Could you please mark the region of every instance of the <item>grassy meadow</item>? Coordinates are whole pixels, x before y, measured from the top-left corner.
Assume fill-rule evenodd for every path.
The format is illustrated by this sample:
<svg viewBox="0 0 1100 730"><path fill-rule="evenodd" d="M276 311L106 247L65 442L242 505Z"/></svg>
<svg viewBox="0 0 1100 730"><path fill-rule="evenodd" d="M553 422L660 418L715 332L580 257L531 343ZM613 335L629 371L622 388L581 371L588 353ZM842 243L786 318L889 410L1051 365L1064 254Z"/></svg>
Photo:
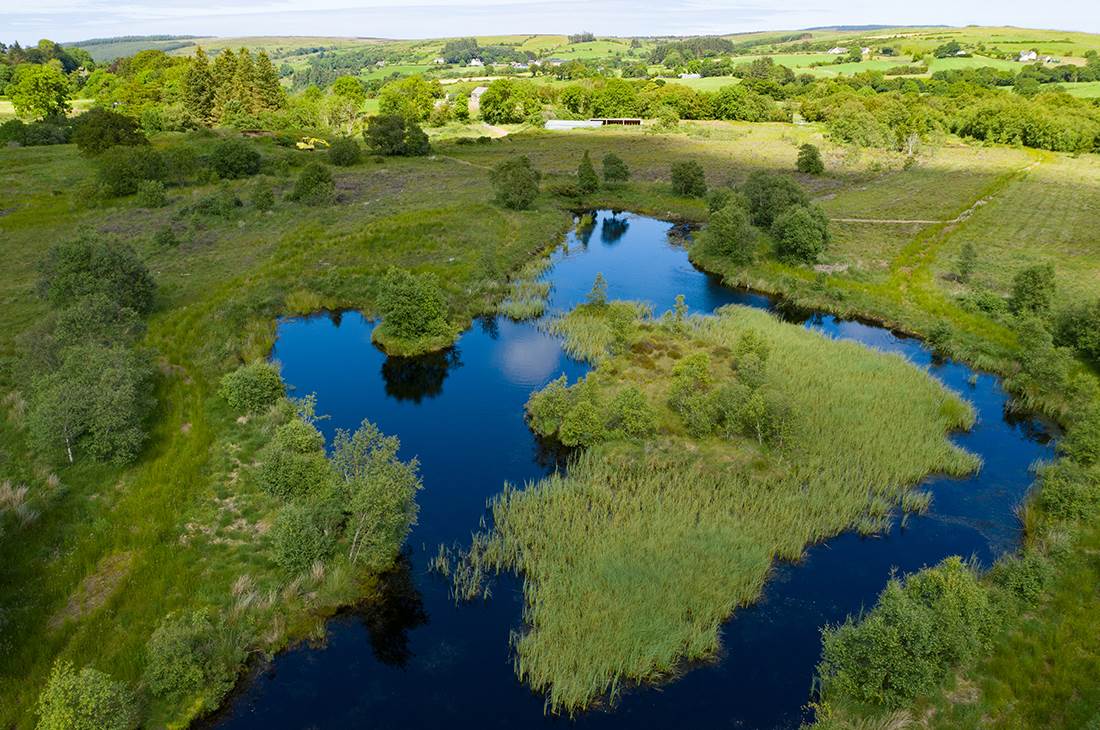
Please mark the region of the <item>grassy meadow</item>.
<svg viewBox="0 0 1100 730"><path fill-rule="evenodd" d="M139 685L146 639L167 612L207 606L230 614L255 585L264 607L256 616L256 651L266 652L322 631L321 618L371 588L337 575L297 582L278 573L247 546L271 516L237 467L249 463L266 424L238 422L216 395L218 377L239 364L269 353L276 317L345 306L375 313L380 276L390 265L438 275L455 329L506 301L532 308L539 292L521 288L525 265L559 242L578 206L607 206L700 223L708 216L704 201L675 196L667 183L671 161L698 160L712 186L742 180L753 170L793 171L799 143L819 144L828 168L824 177L797 176L833 218L894 218L937 223L833 222L835 243L826 260L847 267L825 274L764 258L747 271L701 261L729 278L834 311L878 318L912 332L927 333L941 320L955 328L952 351L1005 373L1018 346L1011 330L994 316L963 307L947 274L963 239L980 249L974 280L1003 292L1020 260L1049 260L1056 266L1061 303L1087 290L1096 277L1098 248L1091 231L1100 159L960 144L927 149L908 169L897 153L847 150L830 143L819 126L704 122L657 134L649 127L553 133L520 128L489 144L458 144L439 134L427 158L369 158L350 168L333 168L338 199L332 206L307 206L282 199L304 162L324 157L254 141L266 159L261 178L168 188L168 206L142 209L134 198L93 200L95 167L71 145L0 149L0 230L6 274L0 282L0 477L28 486L45 504L35 521L4 534L0 582L19 589L0 592L0 726L33 727L32 705L56 657L63 657ZM120 237L133 246L157 279L158 298L144 343L157 350L161 374L150 442L137 463L127 468L86 463L70 466L30 453L22 417L27 385L17 379L18 337L47 313L34 291L37 265L50 245L84 229ZM733 575L725 561L711 566L733 588L724 596L696 583L698 574L680 576L682 590L702 589L708 618L680 633L664 643L661 660L632 666L631 676L651 676L684 655L708 653L707 632L742 599L750 601L773 556L796 558L805 541L836 532L859 517L859 500L847 500L832 513L810 515L788 543L742 543L746 571ZM750 443L701 444L733 458L686 465L731 488L760 489L762 474L791 466ZM514 212L493 204L487 169L516 154L528 155L547 183L531 211ZM623 157L632 172L631 183L579 199L553 194L549 186L571 178L585 149L597 160L608 151ZM902 469L887 498L951 455L942 433L960 422L931 414L914 438L928 448ZM839 357L845 348L761 322L781 346ZM246 203L224 219L186 210L224 186ZM158 703L148 709L151 725L183 723L197 710L182 703ZM152 139L158 149L206 150L212 139L201 134L164 134ZM909 385L927 405L944 395L931 380L914 370ZM761 504L770 518L800 520L798 499ZM720 516L707 550L730 549L732 516ZM278 202L270 213L248 204L261 181L273 187ZM866 366L897 374L912 368L867 354ZM645 548L664 556L683 524ZM609 690L587 675L570 697ZM604 562L608 584L628 592L617 565ZM152 234L171 227L180 245L157 245ZM631 487L654 495L655 482L638 475ZM609 546L624 547L604 526L598 536ZM579 487L569 480L545 494L570 493ZM471 127L451 130L457 136L484 133ZM835 365L845 374L860 354ZM668 432L665 445L688 442ZM540 509L560 504L548 496Z"/></svg>
<svg viewBox="0 0 1100 730"><path fill-rule="evenodd" d="M517 674L546 695L549 708L570 713L615 696L630 683L673 676L682 662L712 657L718 651L718 627L736 608L756 600L774 560L798 560L806 546L854 527L866 534L880 531L900 504L928 505L911 487L930 472L964 475L978 466L977 460L951 444L946 433L973 423L972 409L930 376L898 357L825 337L756 310L728 306L713 317L633 321L627 330L617 329L615 355L605 351L618 303L577 308L555 326L571 352L596 358L598 366L580 386L602 412L624 388L636 388L656 413L657 431L643 440L616 438L591 448L568 469L518 491L508 488L491 503L494 529L475 539L470 559L477 570L512 569L524 574L526 630L515 643ZM708 360L707 388L749 383L740 349L747 336L764 342L769 354L757 390L768 403L781 402L789 419L783 441L769 446L744 433L700 436L670 407L679 365L703 354Z"/></svg>

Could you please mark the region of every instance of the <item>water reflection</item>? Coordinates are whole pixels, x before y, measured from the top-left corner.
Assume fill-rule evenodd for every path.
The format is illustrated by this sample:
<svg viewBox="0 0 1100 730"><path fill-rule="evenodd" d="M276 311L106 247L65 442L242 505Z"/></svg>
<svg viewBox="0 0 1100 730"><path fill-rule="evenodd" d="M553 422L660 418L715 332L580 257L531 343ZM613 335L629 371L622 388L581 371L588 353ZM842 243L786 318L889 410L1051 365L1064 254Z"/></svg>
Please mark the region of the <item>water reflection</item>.
<svg viewBox="0 0 1100 730"><path fill-rule="evenodd" d="M361 615L369 636L369 642L375 658L381 663L391 667L405 667L413 655L410 645L409 631L427 624L429 620L422 597L412 579L411 550L405 549L393 569L382 576L379 587L379 598L368 607Z"/></svg>
<svg viewBox="0 0 1100 730"><path fill-rule="evenodd" d="M443 384L449 372L462 365L458 349L450 348L444 351L415 357L402 357L390 356L385 359L381 368L386 394L400 401L411 401L419 404L423 399L436 397L443 391Z"/></svg>
<svg viewBox="0 0 1100 730"><path fill-rule="evenodd" d="M629 228L629 220L625 217L621 218L613 215L603 219L601 226L601 231L600 238L602 243L607 244L612 244L620 240L626 233Z"/></svg>

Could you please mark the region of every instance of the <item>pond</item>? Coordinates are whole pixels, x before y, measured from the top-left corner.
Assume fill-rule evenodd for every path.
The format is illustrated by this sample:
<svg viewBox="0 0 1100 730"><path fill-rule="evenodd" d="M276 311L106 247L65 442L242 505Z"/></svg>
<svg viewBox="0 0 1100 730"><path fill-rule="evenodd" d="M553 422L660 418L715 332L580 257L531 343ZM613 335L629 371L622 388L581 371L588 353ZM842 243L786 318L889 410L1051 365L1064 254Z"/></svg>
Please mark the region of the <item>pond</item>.
<svg viewBox="0 0 1100 730"><path fill-rule="evenodd" d="M958 444L983 458L982 471L964 480L930 478L925 485L935 496L929 512L872 539L849 533L808 549L803 562L775 566L759 604L738 611L722 628L722 654L717 660L690 667L672 682L633 689L613 708L595 709L572 720L544 715L543 698L515 679L509 647L509 632L521 628L521 579L506 575L493 580L491 599L455 606L446 580L427 569L440 544L466 544L486 513L485 504L508 481L518 485L552 471L554 456L543 451L523 420L523 406L530 393L564 372L573 381L589 368L563 354L558 342L533 323L516 323L501 317L479 320L449 351L420 358L388 358L371 343L372 324L357 313L341 313L280 321L274 353L294 394L314 394L327 438L338 428L354 429L365 417L401 440L403 458L419 457L425 486L420 495L421 513L400 566L385 581L385 600L368 610L347 612L331 620L325 646L300 646L284 653L233 697L212 724L220 728L428 728L574 726L598 728L664 728L689 725L752 728L796 727L806 718L823 627L871 605L893 571L912 572L954 554L977 557L985 566L1017 544L1019 527L1014 512L1032 482L1031 462L1052 456L1052 446L1043 424L1007 414L1008 398L997 378L953 362L937 362L922 344L879 327L814 314L804 321L807 328L903 355L973 403L979 418L973 430L954 436ZM598 211L594 225L570 234L544 277L553 284L548 312L568 310L583 300L598 272L607 279L609 298L644 300L660 314L682 293L691 312L708 312L730 303L775 310L777 302L765 296L730 289L690 264L677 226L639 215Z"/></svg>

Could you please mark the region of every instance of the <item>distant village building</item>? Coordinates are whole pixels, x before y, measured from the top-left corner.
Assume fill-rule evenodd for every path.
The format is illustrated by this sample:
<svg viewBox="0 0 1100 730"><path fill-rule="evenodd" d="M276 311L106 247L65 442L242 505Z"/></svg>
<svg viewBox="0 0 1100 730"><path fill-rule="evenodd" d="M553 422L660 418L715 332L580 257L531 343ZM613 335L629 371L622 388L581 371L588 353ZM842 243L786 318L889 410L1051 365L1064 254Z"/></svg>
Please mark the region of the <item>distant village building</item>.
<svg viewBox="0 0 1100 730"><path fill-rule="evenodd" d="M514 61L509 64L512 68L519 70L526 70L530 67L528 64Z"/></svg>
<svg viewBox="0 0 1100 730"><path fill-rule="evenodd" d="M483 67L484 65L481 59L477 58L469 60L468 66L473 67Z"/></svg>
<svg viewBox="0 0 1100 730"><path fill-rule="evenodd" d="M478 112L480 105L480 97L488 90L488 86L477 86L471 93L469 98L468 107L471 114Z"/></svg>
<svg viewBox="0 0 1100 730"><path fill-rule="evenodd" d="M861 48L861 54L867 56L865 55L870 55L872 49L869 47L865 47Z"/></svg>
<svg viewBox="0 0 1100 730"><path fill-rule="evenodd" d="M379 67L383 67L387 64L385 60L378 60L375 65Z"/></svg>
<svg viewBox="0 0 1100 730"><path fill-rule="evenodd" d="M683 73L679 74L679 79L697 79L702 78L701 74L697 73Z"/></svg>
<svg viewBox="0 0 1100 730"><path fill-rule="evenodd" d="M434 59L433 63L438 64L444 64L446 63L446 59L441 57L438 57Z"/></svg>
<svg viewBox="0 0 1100 730"><path fill-rule="evenodd" d="M563 65L566 62L562 59L552 58L545 62L550 65L555 67Z"/></svg>
<svg viewBox="0 0 1100 730"><path fill-rule="evenodd" d="M837 46L832 48L828 52L829 54L838 55L848 53L848 48L844 47Z"/></svg>
<svg viewBox="0 0 1100 730"><path fill-rule="evenodd" d="M1036 61L1038 58L1038 53L1033 50L1029 51L1021 51L1019 55L1019 62L1027 62Z"/></svg>

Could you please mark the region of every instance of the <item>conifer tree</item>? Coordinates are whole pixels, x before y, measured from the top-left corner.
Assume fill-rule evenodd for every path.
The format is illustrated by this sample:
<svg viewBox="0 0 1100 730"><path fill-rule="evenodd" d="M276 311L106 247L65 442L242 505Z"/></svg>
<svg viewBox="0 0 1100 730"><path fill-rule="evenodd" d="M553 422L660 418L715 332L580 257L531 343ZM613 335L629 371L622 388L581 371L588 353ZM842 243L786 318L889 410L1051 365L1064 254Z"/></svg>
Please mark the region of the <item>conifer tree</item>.
<svg viewBox="0 0 1100 730"><path fill-rule="evenodd" d="M255 83L257 107L259 111L272 111L282 108L286 102L286 94L279 81L278 73L265 51L260 51L256 59L255 72Z"/></svg>
<svg viewBox="0 0 1100 730"><path fill-rule="evenodd" d="M214 87L214 111L215 121L219 121L224 117L227 107L232 98L232 88L236 70L237 61L236 54L227 49L220 52L215 58L212 66L212 72Z"/></svg>
<svg viewBox="0 0 1100 730"><path fill-rule="evenodd" d="M208 59L202 48L198 47L195 55L190 61L184 83L184 105L189 115L202 124L210 124L213 120L214 96L214 78L209 65Z"/></svg>
<svg viewBox="0 0 1100 730"><path fill-rule="evenodd" d="M238 52L235 71L231 88L231 100L236 102L237 108L241 113L252 114L256 109L255 64L249 51L245 48L241 48Z"/></svg>
<svg viewBox="0 0 1100 730"><path fill-rule="evenodd" d="M599 181L587 150L585 152L578 168L578 187L581 193L585 194L595 192L599 187Z"/></svg>

